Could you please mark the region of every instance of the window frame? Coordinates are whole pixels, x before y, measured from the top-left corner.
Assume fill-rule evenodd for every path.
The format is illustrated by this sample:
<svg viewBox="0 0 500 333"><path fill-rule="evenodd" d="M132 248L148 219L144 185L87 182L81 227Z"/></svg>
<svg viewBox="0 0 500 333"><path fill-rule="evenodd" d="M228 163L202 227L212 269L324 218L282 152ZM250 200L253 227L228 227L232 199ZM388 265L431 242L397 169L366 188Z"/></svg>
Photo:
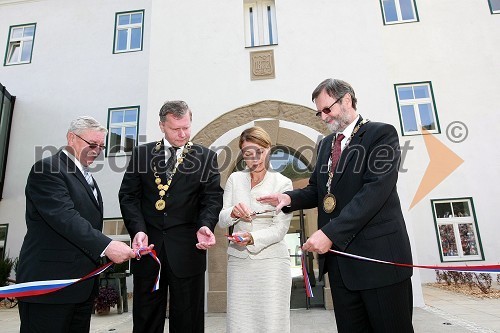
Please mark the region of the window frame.
<svg viewBox="0 0 500 333"><path fill-rule="evenodd" d="M113 218L103 218L103 234L112 239L112 240L119 241L127 243L127 245L131 246L132 244L132 239L128 233L124 234L117 234L117 223L115 229L115 234L109 234L105 232L105 223L114 222L123 222L123 223L125 227L124 221L122 217L115 217ZM128 263L128 269L127 267L128 272L126 271L125 273L130 273L131 261L129 258ZM118 265L122 265L125 263L122 263Z"/></svg>
<svg viewBox="0 0 500 333"><path fill-rule="evenodd" d="M8 38L4 60L4 66L10 66L28 64L32 63L32 58L35 40L36 32L36 23L29 23L25 24L14 25L9 27L9 31ZM12 40L12 36L13 30L22 27L23 28L29 27L33 27L33 36L27 37L21 37L15 40L15 44L16 43L19 42L19 61L13 62L7 62L12 53L11 44L14 43ZM23 46L26 41L31 41L32 43L30 52L29 61L21 61L22 52Z"/></svg>
<svg viewBox="0 0 500 333"><path fill-rule="evenodd" d="M120 54L125 53L143 51L144 35L144 28L145 12L144 8L139 10L127 11L123 12L119 12L115 13L114 37L113 44L113 54ZM131 15L137 13L142 13L142 22L139 24L137 23L125 25L124 28L120 29L118 24L120 15L124 15L126 14ZM131 35L131 29L141 26L141 39L139 48L131 49L130 47ZM124 50L117 50L118 44L118 31L126 29L128 30L127 35L127 48Z"/></svg>
<svg viewBox="0 0 500 333"><path fill-rule="evenodd" d="M124 131L126 127L133 127L131 126L125 126L133 124L132 122L128 122L116 123L122 126L112 126L111 119L112 112L117 111L124 111L128 110L135 109L137 113L137 120L135 124L136 129L135 134L136 139L133 147L135 147L138 145L139 137L140 108L140 105L133 105L135 106L117 107L108 109L108 118L107 125L108 133L106 139L106 157L128 156L132 154L132 151L126 152L122 149L126 146L124 144L125 136ZM120 151L115 153L111 153L111 140L110 140L112 128L120 128L122 129L121 133L120 146Z"/></svg>
<svg viewBox="0 0 500 333"><path fill-rule="evenodd" d="M243 3L245 46L247 48L251 48L263 46L269 46L278 45L278 41L276 5L274 0L244 0ZM252 9L253 16L250 18L249 11L251 7ZM270 10L267 9L269 5Z"/></svg>
<svg viewBox="0 0 500 333"><path fill-rule="evenodd" d="M6 170L8 155L13 116L16 97L11 95L0 82L0 130L5 126L6 130L5 136L0 132L0 144L4 148L0 147L0 152L4 151L3 154L0 154L0 201L3 197L3 189L4 187ZM8 99L10 103L10 109L4 111L5 99ZM6 119L7 123L3 124L3 119Z"/></svg>
<svg viewBox="0 0 500 333"><path fill-rule="evenodd" d="M418 82L398 83L394 84L394 88L400 122L401 135L406 136L423 135L422 129L422 125L420 119L420 113L415 108L415 106L418 106L418 101L424 101L428 99L431 106L436 128L432 130L427 130L428 133L436 134L440 134L441 132L439 119L436 105L435 98L431 81L422 81ZM398 88L403 87L409 87L422 86L424 85L428 85L429 94L429 98L415 98L411 100L400 100L399 95ZM417 123L417 131L405 131L405 125L402 110L403 105L413 105L414 109L415 119Z"/></svg>
<svg viewBox="0 0 500 333"><path fill-rule="evenodd" d="M484 261L484 253L480 234L477 222L474 205L472 197L463 197L459 198L430 199L436 235L437 244L439 251L440 259L442 263L451 262ZM458 226L458 224L471 223L476 236L477 248L479 254L467 256L463 255L463 250L461 246L461 241ZM453 202L462 202L464 201L468 202L469 206L470 216L460 217L455 216L439 218L437 216L435 205L438 203L450 203L453 210ZM439 229L439 226L444 224L452 225L454 230L457 249L459 254L462 253L462 255L456 256L444 256Z"/></svg>
<svg viewBox="0 0 500 333"><path fill-rule="evenodd" d="M3 241L3 249L0 248L0 259L4 259L6 254L7 244L8 234L9 228L9 224L7 223L2 223L4 224L0 224L0 228L6 227L5 228L5 238ZM2 242L2 241L0 238L0 242Z"/></svg>
<svg viewBox="0 0 500 333"><path fill-rule="evenodd" d="M410 0L412 3L412 7L414 14L414 18L410 20L403 20L401 11L400 2L402 0L391 0L394 1L397 12L398 20L396 21L387 22L385 10L383 3L384 0L379 0L379 1L381 8L381 12L384 25L388 25L401 24L419 22L419 18L418 11L415 0Z"/></svg>
<svg viewBox="0 0 500 333"><path fill-rule="evenodd" d="M500 7L496 10L493 9L492 0L488 0L488 3L491 15L492 14L500 14ZM498 1L500 2L499 0L495 0Z"/></svg>

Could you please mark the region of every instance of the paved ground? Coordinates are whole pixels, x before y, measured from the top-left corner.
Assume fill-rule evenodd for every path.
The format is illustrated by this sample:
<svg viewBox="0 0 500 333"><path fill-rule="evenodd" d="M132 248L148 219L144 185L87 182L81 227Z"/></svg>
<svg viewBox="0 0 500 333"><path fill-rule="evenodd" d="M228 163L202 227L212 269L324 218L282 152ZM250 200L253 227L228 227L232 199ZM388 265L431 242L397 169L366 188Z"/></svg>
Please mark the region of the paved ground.
<svg viewBox="0 0 500 333"><path fill-rule="evenodd" d="M423 286L424 298L426 306L422 308L415 308L413 320L415 332L430 333L454 333L477 332L485 333L500 332L500 299L479 299L450 292L428 286ZM337 332L333 311L315 308L310 310L291 310L291 333L307 333ZM132 332L131 312L118 314L112 309L111 314L104 316L93 315L91 325L91 332L95 333L114 332ZM19 332L19 321L17 309L0 309L0 331L4 333ZM225 333L225 314L206 314L205 333ZM168 332L168 324L164 332Z"/></svg>

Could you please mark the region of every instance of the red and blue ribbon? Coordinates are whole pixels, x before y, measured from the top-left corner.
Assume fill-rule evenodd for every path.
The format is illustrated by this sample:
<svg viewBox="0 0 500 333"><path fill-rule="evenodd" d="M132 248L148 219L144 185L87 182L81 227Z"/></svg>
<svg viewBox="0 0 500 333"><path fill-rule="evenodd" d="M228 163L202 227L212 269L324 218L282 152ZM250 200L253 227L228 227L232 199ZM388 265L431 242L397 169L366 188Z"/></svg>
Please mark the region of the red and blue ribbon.
<svg viewBox="0 0 500 333"><path fill-rule="evenodd" d="M463 272L478 273L500 273L500 265L469 265L457 266L449 265L451 266L431 265L424 265L412 264L398 263L375 259L343 252L331 249L330 248L329 252L339 255L365 261L391 265L402 267L415 268L429 269L451 271Z"/></svg>
<svg viewBox="0 0 500 333"><path fill-rule="evenodd" d="M43 295L57 291L75 283L95 277L110 267L114 263L110 262L100 267L83 277L78 279L58 280L36 281L16 284L3 287L0 287L0 298L7 298L33 296Z"/></svg>
<svg viewBox="0 0 500 333"><path fill-rule="evenodd" d="M156 279L155 278L155 283L153 286L152 291L155 291L159 290L159 286L161 269L161 263L159 259L156 254L156 251L152 249L150 253L149 251L149 255L158 263L159 267L158 273Z"/></svg>
<svg viewBox="0 0 500 333"><path fill-rule="evenodd" d="M415 268L462 272L477 273L493 273L500 274L500 264L492 265L463 265L459 266L453 265L446 266L440 265L427 265L409 264L392 262L366 257L330 249L329 252L335 254L359 260L378 263L402 267ZM312 291L305 263L305 255L303 252L302 257L302 272L304 279L306 293L307 297L313 297Z"/></svg>
<svg viewBox="0 0 500 333"><path fill-rule="evenodd" d="M107 270L114 262L110 262L99 267L95 270L81 278L62 280L53 280L37 281L15 284L3 287L0 287L0 298L6 298L34 296L49 294L74 284L97 276ZM161 268L161 263L153 249L151 252L148 252L155 261L159 264L160 268L153 287L151 291L155 291L159 289L159 285ZM146 249L138 249L136 255L137 260L141 258L140 252Z"/></svg>
<svg viewBox="0 0 500 333"><path fill-rule="evenodd" d="M306 265L306 260L304 252L303 252L301 256L301 258L302 272L305 286L306 296L309 298L314 297L307 270Z"/></svg>

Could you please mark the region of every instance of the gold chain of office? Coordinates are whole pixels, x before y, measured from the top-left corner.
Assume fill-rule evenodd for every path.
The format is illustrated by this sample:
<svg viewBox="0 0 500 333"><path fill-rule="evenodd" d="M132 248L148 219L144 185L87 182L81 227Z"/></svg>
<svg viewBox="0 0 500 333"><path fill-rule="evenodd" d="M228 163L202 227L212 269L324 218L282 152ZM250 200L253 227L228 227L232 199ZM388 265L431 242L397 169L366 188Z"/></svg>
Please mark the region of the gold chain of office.
<svg viewBox="0 0 500 333"><path fill-rule="evenodd" d="M162 184L162 181L158 174L158 173L155 165L154 170L155 183L159 191L160 199L155 202L155 208L160 211L164 209L167 204L163 198L170 187L172 179L178 168L178 166L182 164L186 155L189 151L193 143L190 141L183 146L181 155L177 159L176 163L172 171L168 175L167 179L166 184ZM159 140L156 144L155 150L158 151L161 149L161 144L163 140Z"/></svg>

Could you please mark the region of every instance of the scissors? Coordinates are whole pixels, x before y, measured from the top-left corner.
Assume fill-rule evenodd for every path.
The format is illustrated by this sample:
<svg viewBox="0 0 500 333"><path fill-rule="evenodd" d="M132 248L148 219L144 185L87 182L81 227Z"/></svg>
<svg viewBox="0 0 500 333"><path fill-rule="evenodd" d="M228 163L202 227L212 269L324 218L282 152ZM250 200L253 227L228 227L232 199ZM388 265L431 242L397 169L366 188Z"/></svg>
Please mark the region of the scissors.
<svg viewBox="0 0 500 333"><path fill-rule="evenodd" d="M274 209L269 209L271 210L266 210L257 212L255 211L250 214L250 216L255 216L264 214L269 213L271 213L275 211ZM240 218L237 218L234 223L236 223L240 221L241 220L241 216Z"/></svg>

